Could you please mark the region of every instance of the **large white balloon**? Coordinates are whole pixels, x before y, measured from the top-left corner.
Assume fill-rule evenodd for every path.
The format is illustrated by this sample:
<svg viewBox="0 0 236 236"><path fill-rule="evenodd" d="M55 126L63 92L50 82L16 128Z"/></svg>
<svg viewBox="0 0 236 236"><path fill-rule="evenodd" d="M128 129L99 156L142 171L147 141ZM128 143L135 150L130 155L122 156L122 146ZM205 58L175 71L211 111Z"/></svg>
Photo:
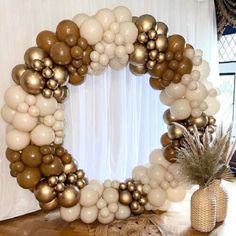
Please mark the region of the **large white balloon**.
<svg viewBox="0 0 236 236"><path fill-rule="evenodd" d="M96 192L93 188L88 185L87 186L83 188L80 192L80 203L82 206L89 207L95 205L97 203L99 196L98 192Z"/></svg>
<svg viewBox="0 0 236 236"><path fill-rule="evenodd" d="M172 83L166 87L165 90L166 94L170 97L176 99L182 98L185 94L186 90L186 86L185 86L181 83Z"/></svg>
<svg viewBox="0 0 236 236"><path fill-rule="evenodd" d="M150 204L154 206L158 207L162 206L165 202L167 198L167 192L160 188L155 188L157 189L153 189L148 193L147 197Z"/></svg>
<svg viewBox="0 0 236 236"><path fill-rule="evenodd" d="M207 97L207 91L206 87L202 82L198 81L199 82L196 82L198 86L197 85L197 89L193 90L191 90L187 89L185 96L187 99L191 101L194 100L201 102L202 101Z"/></svg>
<svg viewBox="0 0 236 236"><path fill-rule="evenodd" d="M212 97L208 96L205 100L206 103L208 107L204 112L206 115L211 116L216 114L220 109L220 103L217 99L216 97Z"/></svg>
<svg viewBox="0 0 236 236"><path fill-rule="evenodd" d="M18 151L24 149L30 142L30 138L29 133L23 132L13 129L8 132L6 136L6 143L9 148L15 151Z"/></svg>
<svg viewBox="0 0 236 236"><path fill-rule="evenodd" d="M166 171L166 168L161 165L157 164L156 164L154 165L153 165L149 167L147 173L148 171L148 175L150 179L154 180L158 183L161 183L164 179Z"/></svg>
<svg viewBox="0 0 236 236"><path fill-rule="evenodd" d="M173 188L168 188L167 191L168 200L172 202L180 202L184 200L186 194L186 190L184 186L182 185L177 186L179 187Z"/></svg>
<svg viewBox="0 0 236 236"><path fill-rule="evenodd" d="M97 180L91 180L90 182L89 180L89 184L88 186L98 193L98 196L101 197L104 190L104 187L102 183Z"/></svg>
<svg viewBox="0 0 236 236"><path fill-rule="evenodd" d="M48 127L43 124L39 124L33 129L30 135L30 137L33 143L39 146L47 145L51 144L54 140L55 138L55 134L52 128Z"/></svg>
<svg viewBox="0 0 236 236"><path fill-rule="evenodd" d="M165 105L169 106L176 100L174 99L167 95L168 94L164 91L166 90L162 90L159 96L160 97L160 101Z"/></svg>
<svg viewBox="0 0 236 236"><path fill-rule="evenodd" d="M32 130L36 125L38 121L38 119L32 116L27 113L21 113L17 112L14 116L12 122L13 126L18 130L25 132L28 132Z"/></svg>
<svg viewBox="0 0 236 236"><path fill-rule="evenodd" d="M80 212L80 210L81 208L79 203L78 202L75 206L67 208L63 207L60 207L60 215L63 220L69 222L71 222L79 218Z"/></svg>
<svg viewBox="0 0 236 236"><path fill-rule="evenodd" d="M98 221L102 224L107 224L111 223L114 219L115 218L114 213L109 213L109 214L107 217L103 217L100 213L98 216Z"/></svg>
<svg viewBox="0 0 236 236"><path fill-rule="evenodd" d="M120 23L120 34L123 35L124 41L126 43L134 43L136 41L138 34L138 30L134 23L132 22L124 22Z"/></svg>
<svg viewBox="0 0 236 236"><path fill-rule="evenodd" d="M183 179L183 175L182 177L180 170L180 165L177 163L172 163L168 168L168 172L169 172L173 175L175 180L180 181L184 180Z"/></svg>
<svg viewBox="0 0 236 236"><path fill-rule="evenodd" d="M156 149L152 151L149 156L149 162L152 164L159 164L166 168L171 164L171 163L166 160L163 154L163 151L160 149Z"/></svg>
<svg viewBox="0 0 236 236"><path fill-rule="evenodd" d="M86 19L82 24L80 28L80 31L81 37L85 38L90 45L94 45L98 42L102 40L103 34L103 28L99 21L94 18L91 17L91 18Z"/></svg>
<svg viewBox="0 0 236 236"><path fill-rule="evenodd" d="M106 188L104 191L102 197L103 195L103 199L108 203L106 204L115 203L118 201L119 197L118 191L116 189L109 187L111 188Z"/></svg>
<svg viewBox="0 0 236 236"><path fill-rule="evenodd" d="M113 9L113 13L115 14L116 20L118 22L132 21L132 15L130 11L127 7L121 6L119 6Z"/></svg>
<svg viewBox="0 0 236 236"><path fill-rule="evenodd" d="M110 25L114 22L115 22L115 16L113 12L110 9L104 8L102 9L101 9L96 13L95 17L100 23L103 27L104 31L105 30L109 29Z"/></svg>
<svg viewBox="0 0 236 236"><path fill-rule="evenodd" d="M202 60L201 64L198 66L196 66L194 65L192 70L195 71L193 70L198 70L200 73L200 80L204 80L208 77L210 72L210 68L208 62L204 60Z"/></svg>
<svg viewBox="0 0 236 236"><path fill-rule="evenodd" d="M91 206L89 207L82 207L81 211L80 218L84 223L89 224L93 223L97 218L98 214L98 208L95 206Z"/></svg>
<svg viewBox="0 0 236 236"><path fill-rule="evenodd" d="M109 61L109 65L112 69L117 70L119 70L125 67L125 65L120 63L117 59L116 57L114 58L113 59Z"/></svg>
<svg viewBox="0 0 236 236"><path fill-rule="evenodd" d="M36 107L38 107L40 111L40 116L44 116L54 114L55 110L56 112L57 106L57 102L55 98L54 97L48 98L43 97L41 94L37 96Z"/></svg>
<svg viewBox="0 0 236 236"><path fill-rule="evenodd" d="M176 120L182 120L186 119L190 116L191 112L191 107L188 100L186 99L179 99L175 101L174 101L171 106L170 109L171 114L175 117Z"/></svg>
<svg viewBox="0 0 236 236"><path fill-rule="evenodd" d="M144 178L142 177L147 177L147 168L144 166L137 166L133 169L132 174L132 176L134 180L139 181L142 179Z"/></svg>
<svg viewBox="0 0 236 236"><path fill-rule="evenodd" d="M16 112L16 111L12 109L7 105L6 104L2 107L1 111L1 115L4 121L8 123L11 123Z"/></svg>
<svg viewBox="0 0 236 236"><path fill-rule="evenodd" d="M76 23L79 28L80 28L80 27L85 20L89 18L90 17L86 14L80 13L81 14L77 14L77 15L73 17L72 21Z"/></svg>
<svg viewBox="0 0 236 236"><path fill-rule="evenodd" d="M131 212L130 207L126 206L122 204L118 203L118 210L115 215L116 219L122 220L126 219L130 216Z"/></svg>
<svg viewBox="0 0 236 236"><path fill-rule="evenodd" d="M10 108L15 109L17 108L18 104L24 102L24 100L27 94L21 87L22 86L14 85L10 87L5 91L4 98L6 103Z"/></svg>

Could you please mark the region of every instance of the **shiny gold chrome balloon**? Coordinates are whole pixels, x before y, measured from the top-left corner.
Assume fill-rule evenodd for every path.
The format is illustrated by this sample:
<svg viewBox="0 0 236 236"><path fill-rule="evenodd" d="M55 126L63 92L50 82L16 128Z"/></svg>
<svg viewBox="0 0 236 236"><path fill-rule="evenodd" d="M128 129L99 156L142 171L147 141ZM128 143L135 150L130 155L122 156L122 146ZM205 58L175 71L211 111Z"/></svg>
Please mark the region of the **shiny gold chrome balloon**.
<svg viewBox="0 0 236 236"><path fill-rule="evenodd" d="M77 188L73 186L68 186L68 188L67 186L63 192L58 194L58 196L59 204L64 207L71 207L77 204L79 199L79 193Z"/></svg>
<svg viewBox="0 0 236 236"><path fill-rule="evenodd" d="M34 70L39 71L41 71L43 69L44 65L42 61L38 59L36 59L32 61L31 66Z"/></svg>
<svg viewBox="0 0 236 236"><path fill-rule="evenodd" d="M136 189L140 194L144 194L143 189L143 185L141 183L137 183L139 184L136 184Z"/></svg>
<svg viewBox="0 0 236 236"><path fill-rule="evenodd" d="M137 209L133 209L132 212L133 214L138 215L143 213L144 211L144 206L142 206L139 204Z"/></svg>
<svg viewBox="0 0 236 236"><path fill-rule="evenodd" d="M76 183L77 187L80 189L84 188L86 185L86 181L85 183L84 179L78 179Z"/></svg>
<svg viewBox="0 0 236 236"><path fill-rule="evenodd" d="M130 70L133 74L138 76L141 75L145 74L147 71L147 69L145 65L137 65L129 64L129 68Z"/></svg>
<svg viewBox="0 0 236 236"><path fill-rule="evenodd" d="M163 52L166 51L166 50L168 46L168 40L166 36L164 35L158 35L156 41L155 40L156 48L157 50L158 48L159 52Z"/></svg>
<svg viewBox="0 0 236 236"><path fill-rule="evenodd" d="M162 34L167 35L168 31L168 28L166 24L162 22L157 22L155 26L155 30L157 34Z"/></svg>
<svg viewBox="0 0 236 236"><path fill-rule="evenodd" d="M144 32L138 34L138 38L137 39L139 43L143 44L147 42L148 40L148 35Z"/></svg>
<svg viewBox="0 0 236 236"><path fill-rule="evenodd" d="M45 98L49 98L52 97L53 93L51 89L47 88L44 88L42 92L42 94Z"/></svg>
<svg viewBox="0 0 236 236"><path fill-rule="evenodd" d="M138 200L141 198L141 195L139 191L134 191L132 195L133 197L133 199Z"/></svg>
<svg viewBox="0 0 236 236"><path fill-rule="evenodd" d="M82 179L85 175L84 171L81 169L80 169L75 172L77 173L75 173L78 179Z"/></svg>
<svg viewBox="0 0 236 236"><path fill-rule="evenodd" d="M126 190L127 188L127 187L126 183L121 182L119 185L119 189L122 190Z"/></svg>
<svg viewBox="0 0 236 236"><path fill-rule="evenodd" d="M148 60L146 64L147 69L149 69L149 70L153 69L156 63L156 61L150 60Z"/></svg>
<svg viewBox="0 0 236 236"><path fill-rule="evenodd" d="M49 67L47 67L43 69L42 73L43 77L47 79L52 78L53 74L52 68L51 70Z"/></svg>
<svg viewBox="0 0 236 236"><path fill-rule="evenodd" d="M205 128L207 126L208 122L208 118L203 112L201 116L196 118L191 116L187 119L187 124L190 125L196 125L198 129L199 128Z"/></svg>
<svg viewBox="0 0 236 236"><path fill-rule="evenodd" d="M129 62L130 60L131 64L136 65L141 65L145 64L145 63L147 60L148 56L148 52L146 46L145 46L141 44L136 44L138 43L134 44L134 49L133 53L130 54Z"/></svg>
<svg viewBox="0 0 236 236"><path fill-rule="evenodd" d="M58 192L63 192L65 189L65 187L64 183L57 183L56 187L55 185L55 190Z"/></svg>
<svg viewBox="0 0 236 236"><path fill-rule="evenodd" d="M187 129L190 133L193 133L194 131L194 127L192 126L188 126Z"/></svg>
<svg viewBox="0 0 236 236"><path fill-rule="evenodd" d="M58 181L58 176L52 176L48 178L48 185L51 187L53 187L57 185Z"/></svg>
<svg viewBox="0 0 236 236"><path fill-rule="evenodd" d="M53 64L54 65L52 60L50 59L52 58L47 57L42 60L42 61L45 67L53 68Z"/></svg>
<svg viewBox="0 0 236 236"><path fill-rule="evenodd" d="M20 84L24 90L28 93L36 95L37 94L41 93L45 85L45 82L43 78L39 72L34 71L30 69L27 69L23 74L20 79Z"/></svg>
<svg viewBox="0 0 236 236"><path fill-rule="evenodd" d="M213 116L209 116L208 119L208 125L215 125L216 121L216 120Z"/></svg>
<svg viewBox="0 0 236 236"><path fill-rule="evenodd" d="M129 205L132 201L132 196L130 192L128 191L122 191L121 193L120 191L119 198L119 202L125 205Z"/></svg>
<svg viewBox="0 0 236 236"><path fill-rule="evenodd" d="M65 173L63 173L58 176L58 181L61 182L65 182L67 177Z"/></svg>
<svg viewBox="0 0 236 236"><path fill-rule="evenodd" d="M152 29L153 30L149 30L148 34L148 38L151 39L155 39L157 35L156 31Z"/></svg>
<svg viewBox="0 0 236 236"><path fill-rule="evenodd" d="M147 198L145 197L141 197L139 200L140 205L144 206L147 202Z"/></svg>
<svg viewBox="0 0 236 236"><path fill-rule="evenodd" d="M143 14L145 15L140 16L135 23L137 27L139 32L148 32L150 30L155 28L156 21L154 17L153 16L148 14Z"/></svg>
<svg viewBox="0 0 236 236"><path fill-rule="evenodd" d="M35 60L43 60L43 58L47 57L47 53L42 49L38 47L32 47L27 50L26 51L24 57L25 62L28 67L31 67L32 66L32 62Z"/></svg>
<svg viewBox="0 0 236 236"><path fill-rule="evenodd" d="M138 201L132 201L131 206L130 207L132 212L138 209L140 205Z"/></svg>
<svg viewBox="0 0 236 236"><path fill-rule="evenodd" d="M211 134L215 132L215 127L211 125L209 125L208 128L208 132Z"/></svg>
<svg viewBox="0 0 236 236"><path fill-rule="evenodd" d="M69 174L67 178L68 182L72 184L73 184L77 181L77 177L76 174Z"/></svg>
<svg viewBox="0 0 236 236"><path fill-rule="evenodd" d="M136 190L136 186L132 183L133 184L128 185L128 191L133 192Z"/></svg>
<svg viewBox="0 0 236 236"><path fill-rule="evenodd" d="M156 60L158 55L158 51L154 49L154 50L149 51L149 55L148 53L150 59L154 61L155 60Z"/></svg>
<svg viewBox="0 0 236 236"><path fill-rule="evenodd" d="M146 49L152 50L156 48L156 44L154 40L149 40L147 43L146 47L148 48Z"/></svg>
<svg viewBox="0 0 236 236"><path fill-rule="evenodd" d="M42 210L45 211L51 211L59 207L58 200L59 199L55 198L53 200L47 203L42 203L40 202L39 204Z"/></svg>
<svg viewBox="0 0 236 236"><path fill-rule="evenodd" d="M182 137L183 137L183 133L182 129L174 125L169 125L168 128L168 136L172 139L178 139Z"/></svg>
<svg viewBox="0 0 236 236"><path fill-rule="evenodd" d="M66 174L73 173L75 173L77 169L77 166L75 162L74 161L74 160L69 164L64 165L64 171L62 171Z"/></svg>
<svg viewBox="0 0 236 236"><path fill-rule="evenodd" d="M63 85L62 86L67 84L69 79L67 70L64 67L60 66L54 66L53 69L54 74L54 78L58 83L59 85Z"/></svg>
<svg viewBox="0 0 236 236"><path fill-rule="evenodd" d="M164 62L166 58L165 53L159 53L157 56L157 61L160 63Z"/></svg>
<svg viewBox="0 0 236 236"><path fill-rule="evenodd" d="M53 188L49 186L49 184L45 181L43 181L39 183L36 187L34 191L35 196L38 201L43 203L47 203L51 201L56 197L56 193Z"/></svg>
<svg viewBox="0 0 236 236"><path fill-rule="evenodd" d="M171 114L170 109L167 109L164 113L163 115L163 119L165 123L169 125L170 124L173 122L176 122L177 121L173 115Z"/></svg>
<svg viewBox="0 0 236 236"><path fill-rule="evenodd" d="M49 79L47 82L47 87L50 89L55 90L58 86L58 85L57 81L53 79Z"/></svg>
<svg viewBox="0 0 236 236"><path fill-rule="evenodd" d="M12 78L16 84L20 84L20 79L23 74L27 69L27 66L24 64L19 64L15 66L12 71Z"/></svg>
<svg viewBox="0 0 236 236"><path fill-rule="evenodd" d="M56 98L60 98L63 94L62 88L60 87L59 87L53 91L53 96Z"/></svg>

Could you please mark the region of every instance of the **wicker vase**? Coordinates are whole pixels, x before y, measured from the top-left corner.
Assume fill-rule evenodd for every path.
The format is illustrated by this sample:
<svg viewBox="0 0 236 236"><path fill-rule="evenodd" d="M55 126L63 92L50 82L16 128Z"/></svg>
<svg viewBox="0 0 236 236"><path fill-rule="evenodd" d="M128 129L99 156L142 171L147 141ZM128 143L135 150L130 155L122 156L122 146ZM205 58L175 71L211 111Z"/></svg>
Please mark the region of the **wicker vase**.
<svg viewBox="0 0 236 236"><path fill-rule="evenodd" d="M216 222L221 222L225 220L227 214L228 196L227 192L223 187L220 180L215 180L210 186L210 190L215 194L216 200Z"/></svg>
<svg viewBox="0 0 236 236"><path fill-rule="evenodd" d="M201 232L209 232L213 230L215 226L216 222L216 200L215 196L208 186L204 188L201 188L193 193L192 197L191 198L191 224L193 228Z"/></svg>

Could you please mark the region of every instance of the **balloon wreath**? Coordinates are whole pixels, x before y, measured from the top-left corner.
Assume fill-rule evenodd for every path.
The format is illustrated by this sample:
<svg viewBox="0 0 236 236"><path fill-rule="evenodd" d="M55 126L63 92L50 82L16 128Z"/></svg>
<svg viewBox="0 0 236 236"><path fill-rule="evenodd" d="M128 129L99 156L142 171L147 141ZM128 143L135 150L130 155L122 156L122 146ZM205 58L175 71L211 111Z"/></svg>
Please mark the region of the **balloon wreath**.
<svg viewBox="0 0 236 236"><path fill-rule="evenodd" d="M132 16L130 10L122 5L112 9L101 9L92 17L85 14L78 14L71 20L63 20L57 25L56 33L46 30L39 33L36 39L37 45L26 50L24 57L25 64L16 65L12 71L12 77L15 83L6 90L4 98L6 103L1 110L2 117L8 124L6 132L6 141L7 145L6 156L10 163L10 174L15 177L20 186L33 192L41 208L46 211L50 211L60 207L60 213L63 220L72 221L79 218L86 223L93 223L97 218L100 223L106 224L111 222L115 219L126 219L132 214L140 214L146 211L167 210L170 202L178 202L184 199L186 192L186 187L180 174L176 160L176 149L184 143L183 132L171 122L178 122L185 126L189 131L193 132L193 125L197 126L200 136L208 126L209 133L213 133L215 129L215 120L213 116L219 109L220 105L216 98L218 92L207 79L209 72L208 63L202 59L202 51L194 48L180 35L167 36L168 28L163 22L157 22L153 16L146 14L139 17ZM68 95L68 85L78 85L84 82L87 73L95 75L103 73L108 65L115 70L123 68L128 64L133 75L142 75L146 73L150 74L150 84L153 89L160 90L160 101L170 107L164 114L164 121L168 126L168 131L161 136L162 149L157 149L151 152L149 159L149 166L138 166L133 169L131 178L123 182L107 180L103 183L96 180L88 181L84 171L78 168L76 162L68 151L62 146L64 137L65 119L63 104Z"/></svg>

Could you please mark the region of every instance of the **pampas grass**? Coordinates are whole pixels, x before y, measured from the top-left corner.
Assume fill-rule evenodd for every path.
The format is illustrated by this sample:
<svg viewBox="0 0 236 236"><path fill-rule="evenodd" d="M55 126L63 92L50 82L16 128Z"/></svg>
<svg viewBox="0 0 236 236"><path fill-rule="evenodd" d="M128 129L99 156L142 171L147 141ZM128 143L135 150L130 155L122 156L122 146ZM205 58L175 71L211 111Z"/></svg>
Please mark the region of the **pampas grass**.
<svg viewBox="0 0 236 236"><path fill-rule="evenodd" d="M235 151L236 147L236 141L232 142L232 126L224 133L222 127L218 129L215 137L211 140L207 127L206 129L201 142L196 126L195 125L193 134L189 133L186 128L178 123L172 123L181 129L182 129L184 135L185 141L182 147L177 149L177 161L180 165L180 172L189 183L198 185L202 187L206 187L216 179L223 179L227 181L233 181L235 178L229 167L229 163L231 158Z"/></svg>

